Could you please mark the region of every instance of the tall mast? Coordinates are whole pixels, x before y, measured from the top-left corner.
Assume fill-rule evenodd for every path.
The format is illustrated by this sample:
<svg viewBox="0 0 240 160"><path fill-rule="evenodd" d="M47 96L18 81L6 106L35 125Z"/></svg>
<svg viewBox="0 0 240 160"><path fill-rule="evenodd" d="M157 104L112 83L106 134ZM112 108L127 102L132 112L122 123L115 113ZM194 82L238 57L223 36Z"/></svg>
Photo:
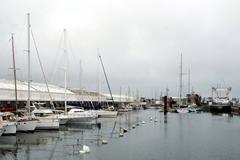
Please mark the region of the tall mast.
<svg viewBox="0 0 240 160"><path fill-rule="evenodd" d="M79 90L81 103L82 105L83 101L83 93L82 80L82 62L80 58L79 63L79 68L80 66L79 70L80 68L79 79L79 86L80 92Z"/></svg>
<svg viewBox="0 0 240 160"><path fill-rule="evenodd" d="M101 64L100 63L102 62L98 61L98 103L101 104L101 76L100 69L101 65L100 67ZM97 51L98 53L98 58L100 56L100 52L98 47Z"/></svg>
<svg viewBox="0 0 240 160"><path fill-rule="evenodd" d="M188 93L190 96L190 69L188 69Z"/></svg>
<svg viewBox="0 0 240 160"><path fill-rule="evenodd" d="M182 86L183 88L182 83L182 73L183 75L182 70L182 52L181 54L180 67L180 85L179 92L180 104L181 106L182 100Z"/></svg>
<svg viewBox="0 0 240 160"><path fill-rule="evenodd" d="M120 85L120 107L122 107L122 98L121 96L122 92L122 87Z"/></svg>
<svg viewBox="0 0 240 160"><path fill-rule="evenodd" d="M107 83L108 88L111 96L111 99L114 106L114 100L112 94L112 93L108 79L106 73L102 60L101 55L99 55L99 57L102 67L104 73L105 79Z"/></svg>
<svg viewBox="0 0 240 160"><path fill-rule="evenodd" d="M65 63L64 74L64 86L65 90L64 95L64 100L65 112L67 112L67 92L66 94L67 90L67 62ZM67 56L66 41L66 30L64 27L64 56Z"/></svg>
<svg viewBox="0 0 240 160"><path fill-rule="evenodd" d="M13 33L11 38L12 44L12 50L13 64L14 79L15 87L15 102L16 112L18 109L18 104L17 89L16 75L16 71L15 58L14 43L14 38Z"/></svg>
<svg viewBox="0 0 240 160"><path fill-rule="evenodd" d="M28 47L27 51L28 55L28 93L27 106L27 110L30 115L30 87L31 83L30 85L31 82L30 77L31 79L30 74L31 73L30 66L30 27L31 29L30 20L30 13L27 13L27 17L28 21L27 19L28 23L27 28L28 33L27 37L28 35Z"/></svg>

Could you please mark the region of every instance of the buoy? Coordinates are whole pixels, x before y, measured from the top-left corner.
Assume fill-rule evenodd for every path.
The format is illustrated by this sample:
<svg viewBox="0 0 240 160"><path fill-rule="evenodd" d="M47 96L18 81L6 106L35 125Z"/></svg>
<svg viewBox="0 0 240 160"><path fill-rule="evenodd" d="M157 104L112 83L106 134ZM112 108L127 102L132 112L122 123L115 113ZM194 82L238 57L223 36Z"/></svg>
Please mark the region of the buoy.
<svg viewBox="0 0 240 160"><path fill-rule="evenodd" d="M102 144L108 144L108 141L103 139L102 140Z"/></svg>
<svg viewBox="0 0 240 160"><path fill-rule="evenodd" d="M123 128L123 133L127 132L128 130L125 128Z"/></svg>
<svg viewBox="0 0 240 160"><path fill-rule="evenodd" d="M123 133L119 133L119 137L123 137L125 135Z"/></svg>
<svg viewBox="0 0 240 160"><path fill-rule="evenodd" d="M132 128L135 128L137 126L133 125L132 124Z"/></svg>
<svg viewBox="0 0 240 160"><path fill-rule="evenodd" d="M145 124L145 121L142 121L142 124Z"/></svg>
<svg viewBox="0 0 240 160"><path fill-rule="evenodd" d="M155 118L154 122L158 122L157 118L156 120Z"/></svg>
<svg viewBox="0 0 240 160"><path fill-rule="evenodd" d="M150 121L154 120L152 119L154 118L150 117Z"/></svg>

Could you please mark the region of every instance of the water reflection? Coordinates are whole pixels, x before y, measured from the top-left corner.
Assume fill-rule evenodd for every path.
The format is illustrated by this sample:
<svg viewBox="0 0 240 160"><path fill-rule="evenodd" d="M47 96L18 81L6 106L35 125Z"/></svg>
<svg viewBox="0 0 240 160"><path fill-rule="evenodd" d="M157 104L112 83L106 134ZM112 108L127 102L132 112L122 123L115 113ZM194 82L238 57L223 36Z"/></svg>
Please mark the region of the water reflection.
<svg viewBox="0 0 240 160"><path fill-rule="evenodd" d="M98 125L73 125L61 126L60 131L44 131L32 133L19 133L15 136L8 136L0 137L0 159L13 160L11 159L21 160L36 159L43 160L63 160L67 159L71 160L88 159L90 160L111 159L119 160L124 159L135 160L158 159L194 159L193 156L197 159L219 159L219 154L226 159L238 159L236 158L230 158L235 156L239 158L239 154L238 147L240 143L238 140L238 134L240 130L239 126L240 118L235 116L227 115L212 115L207 113L182 115L173 113L165 115L154 110L140 112L135 112L124 114L120 118L106 119L99 119ZM84 144L90 146L92 153L85 155L80 155L79 151ZM123 135L125 136L119 139L119 131L120 125L125 128L129 127L129 131ZM139 122L145 121L144 126L142 123L134 129L130 126ZM158 122L151 121L149 117L159 116ZM109 142L107 145L101 144L103 138ZM196 149L199 154L195 154ZM226 135L229 138L226 140Z"/></svg>
<svg viewBox="0 0 240 160"><path fill-rule="evenodd" d="M89 137L90 136L89 132L94 130L98 126L94 125L70 125L61 127L59 131L37 131L33 133L17 133L16 136L0 136L0 159L4 159L8 160L15 159L34 159L34 157L40 157L51 160L52 159L59 159L55 157L58 157L64 156L68 155L75 156L79 154L79 150L84 143L90 142L96 140Z"/></svg>
<svg viewBox="0 0 240 160"><path fill-rule="evenodd" d="M3 137L4 136L0 137L0 159L16 159L17 151L16 140L16 136L5 136Z"/></svg>

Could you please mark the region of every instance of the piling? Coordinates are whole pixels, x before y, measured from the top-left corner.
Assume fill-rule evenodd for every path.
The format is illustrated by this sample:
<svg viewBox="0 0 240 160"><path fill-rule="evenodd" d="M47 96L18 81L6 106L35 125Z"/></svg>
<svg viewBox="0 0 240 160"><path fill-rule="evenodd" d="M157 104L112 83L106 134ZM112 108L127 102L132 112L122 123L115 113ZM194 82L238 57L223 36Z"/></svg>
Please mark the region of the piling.
<svg viewBox="0 0 240 160"><path fill-rule="evenodd" d="M166 115L168 111L167 110L167 96L164 96L164 115Z"/></svg>

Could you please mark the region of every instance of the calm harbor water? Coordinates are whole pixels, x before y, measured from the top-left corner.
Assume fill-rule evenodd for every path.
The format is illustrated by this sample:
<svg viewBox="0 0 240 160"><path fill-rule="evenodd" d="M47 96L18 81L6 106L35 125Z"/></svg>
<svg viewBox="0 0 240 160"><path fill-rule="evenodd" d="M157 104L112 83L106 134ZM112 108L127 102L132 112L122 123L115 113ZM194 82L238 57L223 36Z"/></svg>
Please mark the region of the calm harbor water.
<svg viewBox="0 0 240 160"><path fill-rule="evenodd" d="M39 160L90 160L160 160L185 160L189 159L196 160L227 160L238 160L240 156L240 141L239 137L240 133L240 117L236 116L220 115L213 115L209 113L176 114L172 112L166 116L156 110L146 110L144 111L133 111L130 113L125 113L117 118L113 119L100 119L101 128L93 125L77 126L64 126L58 131L44 131L32 133L19 133L15 136L8 136L0 137L0 159L13 160L26 160L30 159ZM84 143L92 149L89 154L80 155L79 151ZM124 137L118 137L119 126L130 129L124 135ZM138 126L133 130L131 126L137 122L145 120L146 124ZM101 144L99 139L106 139L108 144ZM150 122L150 117L157 118L158 122Z"/></svg>

